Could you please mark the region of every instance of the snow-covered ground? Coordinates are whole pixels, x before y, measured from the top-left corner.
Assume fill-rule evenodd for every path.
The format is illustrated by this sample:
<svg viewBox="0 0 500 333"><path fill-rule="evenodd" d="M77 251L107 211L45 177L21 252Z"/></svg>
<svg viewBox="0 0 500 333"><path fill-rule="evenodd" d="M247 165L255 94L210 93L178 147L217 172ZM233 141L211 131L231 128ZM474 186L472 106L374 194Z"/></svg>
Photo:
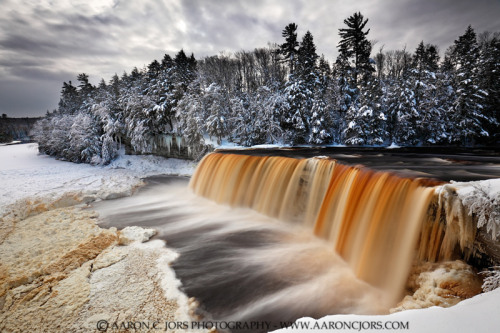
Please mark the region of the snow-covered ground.
<svg viewBox="0 0 500 333"><path fill-rule="evenodd" d="M163 174L191 175L197 165L193 162L149 156L121 156L109 166L102 167L58 161L50 157L38 154L36 144L25 144L0 147L0 217L6 208L19 200L43 198L56 199L66 192L76 192L94 199L102 199L131 194L134 188L141 185L141 177ZM422 310L410 310L384 316L338 315L328 316L317 321L307 318L297 320L298 328L282 330L298 332L333 331L338 332L361 331L372 332L382 330L413 332L496 332L500 326L500 288L491 292L479 295L446 309L435 307ZM487 194L484 200L493 197L497 198L500 191L500 181L477 182L468 189L466 184L461 184L459 194L465 198L469 194L477 196L479 192ZM491 200L495 212L499 210L495 201ZM497 234L495 229L492 233Z"/></svg>
<svg viewBox="0 0 500 333"><path fill-rule="evenodd" d="M21 145L0 146L0 217L5 207L22 199L32 199L55 200L65 192L69 192L98 199L106 199L123 196L130 195L134 189L143 184L140 178L162 174L169 174L191 176L197 164L190 161L175 159L167 159L156 156L121 155L108 166L95 166L59 161L51 157L38 154L37 144L23 144Z"/></svg>
<svg viewBox="0 0 500 333"><path fill-rule="evenodd" d="M386 330L397 332L425 333L432 332L449 333L466 332L497 332L500 324L500 288L491 292L478 295L449 308L434 307L425 309L403 311L389 315L377 316L343 315L337 315L327 316L316 321L311 318L302 318L295 323L297 329L283 329L275 332L326 332L325 328L334 327L331 332L351 332L355 331L370 332L375 332Z"/></svg>

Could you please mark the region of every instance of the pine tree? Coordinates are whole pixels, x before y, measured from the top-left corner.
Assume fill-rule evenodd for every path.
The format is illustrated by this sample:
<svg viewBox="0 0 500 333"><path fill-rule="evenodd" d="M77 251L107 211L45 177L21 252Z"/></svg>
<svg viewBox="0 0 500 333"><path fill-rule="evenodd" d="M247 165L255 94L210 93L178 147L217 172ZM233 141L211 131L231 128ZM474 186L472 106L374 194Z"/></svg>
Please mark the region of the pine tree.
<svg viewBox="0 0 500 333"><path fill-rule="evenodd" d="M445 130L442 113L444 116L446 108L442 108L441 104L446 102L439 98L446 95L439 83L437 78L443 78L438 71L439 55L436 46L428 44L424 45L423 40L417 48L413 59L412 68L410 72L411 82L415 96L415 107L417 111L416 125L418 141L424 144L435 143L443 140L443 135Z"/></svg>
<svg viewBox="0 0 500 333"><path fill-rule="evenodd" d="M284 60L288 62L289 72L290 74L294 74L295 70L299 43L297 37L297 30L298 26L294 23L289 23L282 32L282 37L285 38L285 43L280 45L280 54L284 55Z"/></svg>
<svg viewBox="0 0 500 333"><path fill-rule="evenodd" d="M159 74L161 70L161 64L156 60L155 60L149 64L148 67L148 75L150 79L156 78Z"/></svg>
<svg viewBox="0 0 500 333"><path fill-rule="evenodd" d="M360 80L368 80L370 75L375 71L373 67L370 57L372 46L366 37L370 31L370 29L364 31L365 28L368 21L359 11L343 21L348 28L339 29L339 33L341 40L338 45L340 56L343 62L348 61L352 61L352 65L348 64L353 69L352 76L353 84L356 88Z"/></svg>
<svg viewBox="0 0 500 333"><path fill-rule="evenodd" d="M77 80L81 83L78 86L80 95L84 98L90 97L92 93L95 88L89 81L89 77L86 73L82 73L77 76Z"/></svg>
<svg viewBox="0 0 500 333"><path fill-rule="evenodd" d="M343 131L344 139L345 143L351 145L382 145L387 139L386 122L387 118L384 112L385 108L382 90L381 83L377 78L372 78L372 80L365 83L362 87L359 100L353 103L346 114L347 127Z"/></svg>
<svg viewBox="0 0 500 333"><path fill-rule="evenodd" d="M454 129L451 130L452 135L451 140L454 142L459 142L465 145L473 144L476 139L481 136L488 136L489 134L483 127L484 122L492 121L484 115L483 106L485 93L479 88L478 65L479 51L475 33L470 25L464 34L454 43L453 58L455 65L452 82L456 92L456 97L453 103L451 111L451 123Z"/></svg>
<svg viewBox="0 0 500 333"><path fill-rule="evenodd" d="M330 66L323 55L320 59L318 67L318 74L319 76L311 111L311 133L309 139L309 143L316 144L325 144L330 142L333 136L332 134L333 124L331 110L328 104L330 97L328 96L331 92L331 71Z"/></svg>
<svg viewBox="0 0 500 333"><path fill-rule="evenodd" d="M174 64L173 60L170 55L166 54L165 54L162 60L161 64L161 68L162 70L166 70L172 68Z"/></svg>
<svg viewBox="0 0 500 333"><path fill-rule="evenodd" d="M80 106L80 101L78 92L76 87L73 86L71 81L67 82L69 83L64 82L63 87L61 91L61 95L58 108L58 112L62 114L75 114L79 110Z"/></svg>
<svg viewBox="0 0 500 333"><path fill-rule="evenodd" d="M317 59L319 58L316 52L316 47L314 43L312 34L308 31L307 31L302 40L298 53L297 75L302 83L302 88L303 90L301 96L302 101L301 104L300 116L304 124L306 133L309 133L310 125L311 110L314 102L315 91L319 83L319 78L317 64Z"/></svg>
<svg viewBox="0 0 500 333"><path fill-rule="evenodd" d="M500 141L500 33L492 34L486 32L481 35L480 54L478 61L479 77L479 88L486 93L483 105L483 110L486 120L483 127L492 135L487 142L494 143Z"/></svg>
<svg viewBox="0 0 500 333"><path fill-rule="evenodd" d="M304 36L300 45L294 74L290 74L285 89L289 108L284 119L284 128L287 132L288 142L294 144L302 144L307 142L309 138L310 132L311 110L313 106L315 92L318 81L317 61L318 57L312 34L308 31Z"/></svg>

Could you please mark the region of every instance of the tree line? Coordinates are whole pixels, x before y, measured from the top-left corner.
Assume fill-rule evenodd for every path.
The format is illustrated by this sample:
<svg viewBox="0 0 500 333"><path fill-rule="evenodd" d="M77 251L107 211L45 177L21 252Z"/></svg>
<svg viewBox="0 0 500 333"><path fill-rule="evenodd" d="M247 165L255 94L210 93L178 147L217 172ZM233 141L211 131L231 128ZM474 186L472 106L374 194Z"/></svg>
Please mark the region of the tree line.
<svg viewBox="0 0 500 333"><path fill-rule="evenodd" d="M64 82L58 108L36 124L34 133L41 152L75 162L107 163L114 158L121 143L129 145L138 153L153 152L156 137L164 135L179 135L196 154L203 154L210 139L220 144L225 140L244 146L263 144L312 145L344 144L349 145L458 145L497 144L500 139L499 85L500 81L500 34L484 32L478 36L471 26L446 50L442 61L437 46L421 42L413 53L404 49L373 52L374 43L369 40L368 20L359 11L344 20L345 27L339 29L338 58L332 63L318 54L312 33L307 31L302 38L298 37L296 24L291 23L282 30L283 43L232 54L224 53L198 60L181 50L172 58L167 53L161 61L155 60L143 69L136 68L120 77L116 73L108 83L102 80L98 86L90 85L88 75L82 73L77 76L78 85Z"/></svg>

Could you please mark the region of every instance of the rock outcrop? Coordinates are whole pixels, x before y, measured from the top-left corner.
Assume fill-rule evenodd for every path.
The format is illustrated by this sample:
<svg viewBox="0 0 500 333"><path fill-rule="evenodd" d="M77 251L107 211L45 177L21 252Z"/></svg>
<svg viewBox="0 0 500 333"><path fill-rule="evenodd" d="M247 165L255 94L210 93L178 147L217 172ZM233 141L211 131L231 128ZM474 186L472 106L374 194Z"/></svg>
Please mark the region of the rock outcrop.
<svg viewBox="0 0 500 333"><path fill-rule="evenodd" d="M131 323L140 323L142 329L154 322L161 323L177 321L190 322L190 302L178 289L180 285L169 265L178 255L165 247L164 241L158 240L145 243L155 231L136 227L119 231L114 228L104 230L98 226L96 213L77 206L49 210L18 220L11 218L9 231L0 242L0 332L87 332L105 328L109 331L118 331Z"/></svg>

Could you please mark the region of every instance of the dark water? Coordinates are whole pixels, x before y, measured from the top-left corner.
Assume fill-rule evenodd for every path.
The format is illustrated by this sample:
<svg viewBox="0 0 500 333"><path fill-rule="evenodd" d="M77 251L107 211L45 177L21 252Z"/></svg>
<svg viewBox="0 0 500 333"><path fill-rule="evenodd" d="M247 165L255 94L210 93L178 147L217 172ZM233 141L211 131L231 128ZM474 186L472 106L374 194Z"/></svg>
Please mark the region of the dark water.
<svg viewBox="0 0 500 333"><path fill-rule="evenodd" d="M418 147L389 149L385 148L361 147L319 147L317 148L297 148L234 150L218 150L219 152L265 156L269 155L302 158L308 158L316 156L328 156L349 165L362 165L377 170L393 172L406 177L418 177L431 178L444 181L471 181L495 178L500 178L500 147L470 148L448 147Z"/></svg>
<svg viewBox="0 0 500 333"><path fill-rule="evenodd" d="M199 313L211 320L247 322L256 321L270 325L269 330L281 328L284 324L305 316L317 318L330 314L345 313L368 314L385 313L392 305L385 298L384 292L376 289L356 278L348 266L333 250L329 244L314 237L309 230L268 218L248 209L230 208L195 196L188 188L189 178L181 177L160 176L146 179L147 185L131 197L94 203L92 207L100 213L102 226L122 228L133 225L156 228L159 232L156 237L166 240L168 246L181 254L173 265L177 277L181 280L183 291L190 297L195 297L200 303ZM500 157L497 150L493 149L472 153L468 151L439 149L405 149L387 150L364 148L357 149L337 148L271 150L258 148L250 152L256 155L275 155L295 157L329 156L351 165L361 164L374 169L392 171L405 176L433 178L446 181L450 180L465 181L500 177ZM240 330L259 333L268 329ZM234 154L242 151L229 151Z"/></svg>

